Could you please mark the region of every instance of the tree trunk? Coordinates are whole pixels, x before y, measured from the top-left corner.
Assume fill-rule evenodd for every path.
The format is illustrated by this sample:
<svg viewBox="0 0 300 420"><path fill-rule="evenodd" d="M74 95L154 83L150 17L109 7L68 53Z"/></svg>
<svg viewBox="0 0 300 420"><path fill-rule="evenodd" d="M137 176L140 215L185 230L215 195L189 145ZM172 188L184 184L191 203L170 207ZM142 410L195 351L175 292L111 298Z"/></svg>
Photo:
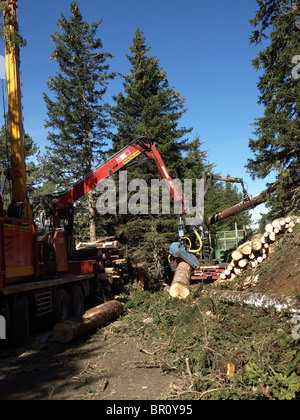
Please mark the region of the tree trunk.
<svg viewBox="0 0 300 420"><path fill-rule="evenodd" d="M224 210L208 218L208 224L212 225L213 224L230 217L238 214L247 210L254 208L265 201L264 193L260 193L260 194L251 197L251 200L246 201L242 201L242 202L230 208Z"/></svg>
<svg viewBox="0 0 300 420"><path fill-rule="evenodd" d="M180 262L175 272L174 278L170 288L169 293L171 297L176 297L184 299L185 298L190 295L190 290L189 285L191 274L191 266L185 262Z"/></svg>
<svg viewBox="0 0 300 420"><path fill-rule="evenodd" d="M260 307L267 308L274 307L278 311L289 311L295 313L300 313L300 302L299 298L289 296L285 296L263 293L241 292L237 291L223 290L213 290L209 293L209 297L213 300L215 300L233 304L248 305L256 307Z"/></svg>
<svg viewBox="0 0 300 420"><path fill-rule="evenodd" d="M93 196L93 192L92 190L88 192L88 212L90 236L90 240L91 242L95 242L96 240L96 217L95 206Z"/></svg>
<svg viewBox="0 0 300 420"><path fill-rule="evenodd" d="M68 343L87 332L100 326L116 319L122 314L123 310L123 305L118 301L112 300L88 310L82 317L75 318L71 318L65 321L60 322L55 325L53 331L53 335L56 341L63 343Z"/></svg>

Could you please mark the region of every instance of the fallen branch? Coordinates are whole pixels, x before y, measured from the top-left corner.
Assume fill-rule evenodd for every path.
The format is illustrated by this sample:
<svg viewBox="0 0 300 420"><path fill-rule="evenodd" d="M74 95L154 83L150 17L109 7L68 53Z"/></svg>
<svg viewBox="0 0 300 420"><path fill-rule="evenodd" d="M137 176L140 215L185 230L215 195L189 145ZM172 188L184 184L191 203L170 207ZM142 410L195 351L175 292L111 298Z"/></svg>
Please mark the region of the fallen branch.
<svg viewBox="0 0 300 420"><path fill-rule="evenodd" d="M170 335L169 339L168 344L158 349L153 352L151 352L141 347L137 344L137 346L136 347L141 351L149 355L154 355L158 353L163 350L166 350L169 346L170 345L173 338L174 332L175 334L176 327L176 325Z"/></svg>

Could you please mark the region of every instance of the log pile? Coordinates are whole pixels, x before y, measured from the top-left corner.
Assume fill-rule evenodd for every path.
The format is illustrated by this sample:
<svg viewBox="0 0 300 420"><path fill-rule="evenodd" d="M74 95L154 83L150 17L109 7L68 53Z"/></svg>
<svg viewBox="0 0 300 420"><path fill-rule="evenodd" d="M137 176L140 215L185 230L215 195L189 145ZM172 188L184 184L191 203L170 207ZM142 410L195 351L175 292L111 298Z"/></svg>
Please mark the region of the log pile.
<svg viewBox="0 0 300 420"><path fill-rule="evenodd" d="M128 272L127 261L124 255L120 242L113 237L107 237L98 240L92 243L82 242L76 246L76 252L77 256L83 255L86 259L87 254L97 261L98 269L98 279L100 280L101 288L110 294L118 293L123 290L124 285L128 280Z"/></svg>
<svg viewBox="0 0 300 420"><path fill-rule="evenodd" d="M142 290L146 290L150 289L153 285L149 277L149 275L148 268L146 263L140 263L138 264L132 264L130 268L131 274L130 278L131 277L135 286L142 289Z"/></svg>
<svg viewBox="0 0 300 420"><path fill-rule="evenodd" d="M232 259L225 270L220 275L220 280L232 280L237 276L241 274L248 269L254 269L261 263L268 258L268 255L273 252L276 242L283 237L284 234L293 232L295 225L300 223L300 217L294 216L288 216L290 217L280 218L275 220L265 226L265 232L262 234L258 234L253 237L252 240L240 245L231 255Z"/></svg>

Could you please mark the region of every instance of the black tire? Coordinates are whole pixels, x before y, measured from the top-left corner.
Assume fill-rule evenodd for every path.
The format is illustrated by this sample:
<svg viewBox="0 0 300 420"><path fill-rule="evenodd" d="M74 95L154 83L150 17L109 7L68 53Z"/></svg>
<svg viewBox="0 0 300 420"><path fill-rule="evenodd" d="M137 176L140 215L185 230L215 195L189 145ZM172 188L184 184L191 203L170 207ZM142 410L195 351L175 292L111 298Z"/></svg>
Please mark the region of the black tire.
<svg viewBox="0 0 300 420"><path fill-rule="evenodd" d="M62 288L59 288L56 292L54 300L53 313L53 322L55 323L66 320L69 316L70 312L70 303L68 294L66 290Z"/></svg>
<svg viewBox="0 0 300 420"><path fill-rule="evenodd" d="M70 315L73 316L82 315L84 312L84 298L82 290L80 286L79 285L75 285L71 287L69 295L70 303Z"/></svg>
<svg viewBox="0 0 300 420"><path fill-rule="evenodd" d="M9 340L12 345L20 346L28 343L30 336L30 329L29 324L30 320L29 313L29 302L27 296L20 296L17 300L15 308L11 312L11 319L9 329Z"/></svg>

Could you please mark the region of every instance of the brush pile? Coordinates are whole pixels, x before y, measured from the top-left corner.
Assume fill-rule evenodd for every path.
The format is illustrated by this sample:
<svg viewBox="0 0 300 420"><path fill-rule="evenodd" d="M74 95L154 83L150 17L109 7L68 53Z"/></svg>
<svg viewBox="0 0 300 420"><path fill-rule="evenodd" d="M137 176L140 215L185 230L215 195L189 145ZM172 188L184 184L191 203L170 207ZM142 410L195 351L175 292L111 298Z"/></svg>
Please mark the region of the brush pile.
<svg viewBox="0 0 300 420"><path fill-rule="evenodd" d="M258 234L253 237L252 240L242 244L231 254L232 259L225 270L220 275L220 280L233 280L236 276L241 274L248 269L254 269L265 260L269 257L267 256L274 251L277 241L283 237L287 233L292 233L295 225L300 223L300 217L296 216L288 216L290 217L280 218L275 220L265 226L265 232L262 234Z"/></svg>

